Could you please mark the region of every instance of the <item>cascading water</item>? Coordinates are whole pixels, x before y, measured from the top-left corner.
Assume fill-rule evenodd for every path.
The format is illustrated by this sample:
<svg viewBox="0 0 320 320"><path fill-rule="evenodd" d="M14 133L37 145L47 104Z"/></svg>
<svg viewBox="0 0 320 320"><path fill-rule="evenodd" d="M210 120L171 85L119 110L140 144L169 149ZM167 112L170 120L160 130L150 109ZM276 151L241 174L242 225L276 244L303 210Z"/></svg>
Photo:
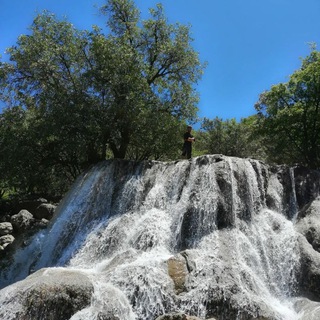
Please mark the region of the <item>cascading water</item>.
<svg viewBox="0 0 320 320"><path fill-rule="evenodd" d="M181 312L197 316L202 319L215 315L221 319L253 319L261 315L268 319L289 320L303 319L303 315L294 311L293 304L299 267L299 254L298 235L292 222L297 212L296 196L292 185L290 214L284 214L283 187L276 176L269 172L267 167L257 161L219 156L207 156L173 163L149 162L141 163L114 161L102 163L80 178L58 209L58 213L48 229L35 235L28 245L15 253L14 262L10 268L1 271L1 283L3 287L26 277L30 272L45 267L60 267L85 274L90 280L94 289L90 306L79 311L72 316L71 320L82 320L107 319L109 315L121 320L152 320L161 315L172 312ZM9 320L15 318L12 308L12 303L21 311L21 303L14 298L16 283L0 290L0 314ZM168 259L181 256L188 270L181 292L177 293L174 282L168 272ZM273 202L273 209L268 208L267 202Z"/></svg>

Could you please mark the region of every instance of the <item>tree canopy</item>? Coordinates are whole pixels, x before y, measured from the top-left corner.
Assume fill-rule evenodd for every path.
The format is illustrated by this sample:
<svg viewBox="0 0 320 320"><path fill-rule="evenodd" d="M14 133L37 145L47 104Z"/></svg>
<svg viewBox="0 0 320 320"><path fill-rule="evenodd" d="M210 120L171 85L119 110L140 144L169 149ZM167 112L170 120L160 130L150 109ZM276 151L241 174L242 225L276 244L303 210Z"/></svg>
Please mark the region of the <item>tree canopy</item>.
<svg viewBox="0 0 320 320"><path fill-rule="evenodd" d="M320 168L320 52L313 49L309 56L303 59L301 67L290 76L290 80L286 83L282 83L272 86L270 90L261 94L259 100L255 106L259 116L259 133L263 138L268 150L269 159L279 163L279 162L291 164L298 163L314 168Z"/></svg>
<svg viewBox="0 0 320 320"><path fill-rule="evenodd" d="M0 115L0 198L6 189L18 192L61 195L78 175L89 166L110 156L139 160L150 159L165 160L178 158L181 152L182 134L186 123L196 120L198 97L195 84L200 80L205 66L192 46L189 26L168 22L161 4L150 10L150 19L142 20L138 9L132 0L107 0L100 10L106 21L105 27L94 26L91 30L78 30L68 21L59 19L53 14L46 11L36 16L27 35L21 35L14 46L8 48L10 62L0 62L0 100L7 106ZM241 120L203 119L201 129L197 133L196 154L219 153L231 156L258 158L269 162L290 164L299 163L312 168L320 168L320 53L313 47L309 55L302 60L301 67L292 74L288 82L275 85L261 94L255 106L257 114Z"/></svg>
<svg viewBox="0 0 320 320"><path fill-rule="evenodd" d="M256 134L256 129L257 117L254 115L240 120L238 123L235 118L224 120L217 117L213 119L204 118L201 127L201 141L200 142L202 150L210 154L223 154L229 156L244 157L248 157L260 159L264 159L264 149L259 138Z"/></svg>
<svg viewBox="0 0 320 320"><path fill-rule="evenodd" d="M30 181L27 175L32 175L34 181L45 181L48 189L51 179L47 171L73 179L85 168L98 161L105 159L108 152L118 158L145 159L168 159L177 156L181 143L181 125L187 121L191 121L196 117L198 96L195 85L201 77L204 67L192 45L189 26L169 23L160 4L150 10L150 19L142 21L133 0L108 0L100 10L106 18L106 28L95 27L91 30L78 30L69 22L59 19L52 13L44 12L35 18L30 28L30 33L19 37L16 45L9 48L10 62L0 62L0 99L8 106L1 115L0 131L4 133L0 142L0 148L7 153L2 160L5 167L11 157L19 165L11 175L11 180L16 182L13 187L20 188L22 180ZM24 186L25 190L43 190L44 186L40 186L38 182L34 185ZM47 172L46 180L39 172L41 168Z"/></svg>
<svg viewBox="0 0 320 320"><path fill-rule="evenodd" d="M271 87L268 91L261 93L259 100L255 105L257 111L255 115L241 119L239 123L234 119L223 120L217 117L213 119L203 118L201 132L200 153L220 153L231 156L256 158L274 164L302 165L312 168L320 168L320 52L313 46L310 54L302 60L301 67L292 74L287 83L280 83Z"/></svg>

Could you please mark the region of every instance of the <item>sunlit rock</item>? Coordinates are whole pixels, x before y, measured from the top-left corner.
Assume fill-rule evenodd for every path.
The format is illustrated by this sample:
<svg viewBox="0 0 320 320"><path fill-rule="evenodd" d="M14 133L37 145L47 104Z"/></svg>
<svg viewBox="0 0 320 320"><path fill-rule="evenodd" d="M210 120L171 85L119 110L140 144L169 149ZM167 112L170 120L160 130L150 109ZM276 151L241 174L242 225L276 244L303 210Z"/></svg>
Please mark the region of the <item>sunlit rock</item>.
<svg viewBox="0 0 320 320"><path fill-rule="evenodd" d="M79 310L83 309L90 304L91 298L93 291L93 285L85 274L74 271L61 269L42 269L22 281L5 288L1 293L7 295L7 302L15 301L14 305L10 306L6 309L0 306L0 319L22 319L27 320L42 319L51 320L68 319Z"/></svg>
<svg viewBox="0 0 320 320"><path fill-rule="evenodd" d="M179 294L185 291L186 289L185 285L186 279L189 273L188 270L185 258L181 255L180 254L171 258L167 261L168 265L168 273L169 275L172 279L174 283L175 291L178 295Z"/></svg>

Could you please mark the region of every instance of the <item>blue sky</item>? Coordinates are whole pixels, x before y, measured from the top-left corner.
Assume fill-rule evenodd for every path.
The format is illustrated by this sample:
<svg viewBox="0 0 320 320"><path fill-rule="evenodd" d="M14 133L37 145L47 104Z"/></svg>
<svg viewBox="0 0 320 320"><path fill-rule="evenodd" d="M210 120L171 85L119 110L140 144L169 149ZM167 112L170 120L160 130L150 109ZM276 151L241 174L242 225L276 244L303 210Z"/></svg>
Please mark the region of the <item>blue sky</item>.
<svg viewBox="0 0 320 320"><path fill-rule="evenodd" d="M199 53L202 61L207 61L208 65L204 75L197 88L200 94L199 117L215 118L216 116L226 119L235 118L239 120L255 113L254 104L258 100L259 94L268 89L274 84L287 81L289 76L300 67L300 59L308 55L309 51L308 43L315 42L320 49L320 0L314 0L161 0L135 0L136 5L145 19L148 15L148 8L153 7L160 1L163 5L169 22L178 22L191 25L191 32L194 39L193 46ZM0 51L3 61L7 59L4 53L5 49L15 44L19 35L28 33L28 28L36 14L46 9L60 17L65 17L79 29L90 29L93 24L103 26L105 21L103 17L98 14L98 8L104 4L105 0L0 0Z"/></svg>

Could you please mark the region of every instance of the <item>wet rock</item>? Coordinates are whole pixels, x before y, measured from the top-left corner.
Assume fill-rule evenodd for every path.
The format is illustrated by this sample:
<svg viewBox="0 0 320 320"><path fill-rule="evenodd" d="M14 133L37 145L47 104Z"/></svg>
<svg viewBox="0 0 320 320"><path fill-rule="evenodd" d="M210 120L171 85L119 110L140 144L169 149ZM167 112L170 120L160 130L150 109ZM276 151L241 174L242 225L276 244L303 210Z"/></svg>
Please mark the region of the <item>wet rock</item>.
<svg viewBox="0 0 320 320"><path fill-rule="evenodd" d="M302 209L306 205L307 205L312 201L319 196L320 186L320 170L311 170L305 167L298 166L294 168L296 196L299 208Z"/></svg>
<svg viewBox="0 0 320 320"><path fill-rule="evenodd" d="M91 297L93 290L93 285L86 275L80 273L75 271L71 271L60 269L41 269L24 280L5 288L6 296L7 301L15 301L15 308L9 310L4 307L0 309L0 318L4 320L9 313L11 317L14 315L16 319L32 320L36 319L57 320L69 319L78 311L90 305Z"/></svg>
<svg viewBox="0 0 320 320"><path fill-rule="evenodd" d="M266 202L269 209L281 212L288 218L291 219L295 215L297 210L296 203L293 191L294 189L294 175L292 170L288 167L284 165L270 167L269 187L267 189Z"/></svg>
<svg viewBox="0 0 320 320"><path fill-rule="evenodd" d="M114 310L120 310L126 300L125 311L129 316L131 309L139 319L177 320L196 319L193 315L222 320L275 320L283 317L266 298L262 286L278 295L296 293L287 283L296 282L295 273L297 268L300 293L320 302L320 258L318 253L320 228L317 224L318 206L314 199L320 191L316 173L284 166L271 167L254 160L223 157L205 156L188 161L170 163L150 162L141 167L139 163L118 160L102 163L91 179L90 172L70 193L60 211L62 219L53 223L51 231L40 233L39 242L48 239L56 232L57 242L51 246L41 245L41 249L32 251L30 246L25 245L23 258L29 254L45 262L48 256L55 256L49 263L73 257L74 266L86 265L89 269L98 264L103 276L97 281L109 283L109 275L118 287L113 291L95 292L99 304L92 305L91 317L108 320L134 318L115 315ZM8 303L6 288L1 291L1 305L11 306L17 319L52 319L69 319L76 310L82 310L83 320L89 318L81 308L88 303L89 295L84 299L77 284L70 289L69 282L62 280L63 272L53 276L52 282L47 283L46 276L52 272L47 270L41 274L35 273L39 279L35 285L30 278L16 285ZM37 265L25 259L18 259L9 271L0 268L1 278L16 281L11 273L23 266L25 275ZM164 263L153 260L152 249L160 250L165 242L165 252L181 252ZM80 254L71 252L78 235L82 236L90 229L94 233L79 242ZM289 220L295 218L298 209L300 212L296 229L300 232L299 245L296 245L296 234ZM115 217L112 222L92 229L95 221L104 221L105 217ZM124 300L119 300L116 291L122 291L125 287ZM264 212L266 208L276 212L277 218ZM152 262L138 258L137 254L152 258ZM33 230L39 223L41 215L36 215ZM20 313L15 310L16 300L20 301ZM126 301L128 292L132 293L131 301ZM75 205L67 208L69 201ZM141 262L152 267L140 266ZM282 279L283 272L289 276ZM151 218L154 211L156 219Z"/></svg>
<svg viewBox="0 0 320 320"><path fill-rule="evenodd" d="M185 285L186 279L189 273L188 270L185 258L181 255L179 254L167 260L168 268L168 272L169 276L173 279L176 294L179 294L185 291L186 289Z"/></svg>
<svg viewBox="0 0 320 320"><path fill-rule="evenodd" d="M320 252L320 197L313 201L305 208L299 214L299 220L296 226L296 230L302 234L312 246L314 250Z"/></svg>
<svg viewBox="0 0 320 320"><path fill-rule="evenodd" d="M302 294L307 297L315 301L320 301L320 253L314 250L311 245L304 236L299 237L300 253L300 261L301 265L300 268L300 272L298 280L299 284L299 288Z"/></svg>
<svg viewBox="0 0 320 320"><path fill-rule="evenodd" d="M194 316L190 316L184 313L174 313L170 314L166 314L161 316L155 319L158 320L203 320L199 318ZM211 318L207 320L215 320L215 318Z"/></svg>
<svg viewBox="0 0 320 320"><path fill-rule="evenodd" d="M318 319L319 317L319 313L318 311L320 307L320 303L318 302L312 301L306 298L296 298L294 302L294 308L296 312L300 315L299 320L305 320Z"/></svg>

